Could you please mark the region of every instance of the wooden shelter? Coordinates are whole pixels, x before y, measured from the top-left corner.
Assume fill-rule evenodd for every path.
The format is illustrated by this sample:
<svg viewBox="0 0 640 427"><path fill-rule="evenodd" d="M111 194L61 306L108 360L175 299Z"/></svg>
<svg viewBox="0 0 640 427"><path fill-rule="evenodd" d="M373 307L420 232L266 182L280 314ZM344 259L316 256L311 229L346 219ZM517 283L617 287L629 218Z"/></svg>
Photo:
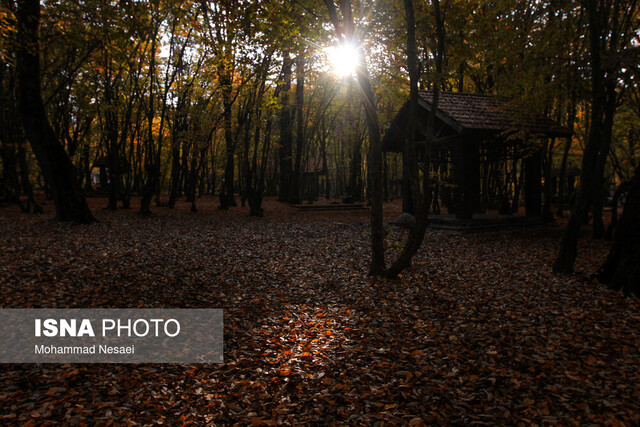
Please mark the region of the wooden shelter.
<svg viewBox="0 0 640 427"><path fill-rule="evenodd" d="M322 158L311 157L306 160L302 174L302 199L312 203L318 200L320 196L321 187L320 184L320 177L324 176L326 180L327 171Z"/></svg>
<svg viewBox="0 0 640 427"><path fill-rule="evenodd" d="M93 164L91 166L91 170L92 184L95 191L99 193L105 193L107 190L107 186L109 182L109 175L108 171L109 167L109 162L107 156L101 156L94 160ZM98 169L98 172L94 171L94 169Z"/></svg>
<svg viewBox="0 0 640 427"><path fill-rule="evenodd" d="M517 157L523 159L525 180L525 205L528 216L540 216L542 208L541 161L541 152L536 140L543 138L571 138L571 131L545 116L528 114L524 108L519 108L511 99L475 94L445 92L439 94L434 123L434 136L430 141L432 149L432 161L449 163L452 167L453 199L450 213L455 213L456 219L473 219L473 213L480 209L480 163L493 160ZM407 101L401 108L384 137L382 145L384 152L402 152L406 138L406 127L410 105ZM422 161L422 155L429 139L427 128L428 117L433 107L431 92L421 91L420 95L415 139L418 156L418 161ZM403 186L403 199L408 199L407 186Z"/></svg>
<svg viewBox="0 0 640 427"><path fill-rule="evenodd" d="M114 166L111 162L108 156L101 156L96 158L92 164L90 169L92 182L92 185L96 193L106 193L108 190L111 182L112 168ZM120 175L131 173L131 167L125 159L120 158L117 164ZM98 168L98 172L94 170Z"/></svg>

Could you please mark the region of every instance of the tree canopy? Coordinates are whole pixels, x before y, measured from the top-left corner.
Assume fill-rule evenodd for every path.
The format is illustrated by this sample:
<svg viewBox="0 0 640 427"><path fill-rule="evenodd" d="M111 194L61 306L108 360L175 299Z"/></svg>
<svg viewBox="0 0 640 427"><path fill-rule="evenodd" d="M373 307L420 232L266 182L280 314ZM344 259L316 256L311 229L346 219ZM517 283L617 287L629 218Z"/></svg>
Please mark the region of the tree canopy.
<svg viewBox="0 0 640 427"><path fill-rule="evenodd" d="M398 1L236 1L184 1L162 0L115 2L90 0L42 2L38 37L40 82L28 77L25 83L41 94L45 117L74 169L73 180L86 191L95 190L101 172L100 188L108 194L108 209L129 208L132 195L141 195L139 213L150 216L154 204L173 207L178 197L186 196L195 212L197 195L216 194L223 210L248 201L253 215L262 215L261 201L264 194L279 194L280 200L300 204L307 189L306 173L319 173L326 196L373 203L375 213L381 209L374 196L389 198L402 174L402 155L379 156L379 140L410 93L405 4ZM602 202L591 194L618 187L631 179L640 157L637 146L640 114L638 6L636 1L546 0L501 0L495 1L449 0L441 2L409 2L414 12L415 85L418 89L485 94L508 98L524 112L549 116L575 131L571 141L541 141L545 185L549 185L553 169L561 169L562 189L567 169L586 168L577 193L573 224L579 224L593 210L595 233L603 237ZM30 135L20 127L20 53L31 50L20 36L19 2L3 0L0 9L0 55L2 174L0 198L19 203L28 195L27 211L33 209L33 188L56 194L56 185L41 157L34 163L37 150ZM504 164L496 179L503 188L494 196L482 191L489 207L509 193L516 206L521 167L516 161ZM418 185L426 192L446 191L447 169L415 171L430 178ZM571 271L573 232L555 267L560 271ZM550 213L551 193L545 195L545 212ZM561 190L557 197L564 201L572 197ZM381 228L381 215L373 222ZM364 102L356 101L362 90Z"/></svg>

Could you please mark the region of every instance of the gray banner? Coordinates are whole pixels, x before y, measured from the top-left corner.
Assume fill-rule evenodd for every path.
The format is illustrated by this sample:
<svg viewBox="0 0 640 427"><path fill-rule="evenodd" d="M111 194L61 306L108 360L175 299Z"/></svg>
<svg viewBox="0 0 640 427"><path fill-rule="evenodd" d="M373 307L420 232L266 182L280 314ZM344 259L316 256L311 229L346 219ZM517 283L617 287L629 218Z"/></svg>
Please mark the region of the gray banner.
<svg viewBox="0 0 640 427"><path fill-rule="evenodd" d="M223 363L223 309L0 309L0 363Z"/></svg>

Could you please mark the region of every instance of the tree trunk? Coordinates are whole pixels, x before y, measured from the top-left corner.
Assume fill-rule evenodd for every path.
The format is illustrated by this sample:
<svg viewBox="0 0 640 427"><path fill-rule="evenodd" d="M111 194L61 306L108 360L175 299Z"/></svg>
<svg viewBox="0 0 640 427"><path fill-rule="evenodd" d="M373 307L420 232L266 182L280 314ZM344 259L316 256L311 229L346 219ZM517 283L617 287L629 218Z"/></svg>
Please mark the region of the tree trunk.
<svg viewBox="0 0 640 427"><path fill-rule="evenodd" d="M177 106L174 119L172 132L171 153L170 190L167 205L170 208L174 208L177 200L181 193L181 183L186 175L185 167L187 164L186 155L188 142L184 141L184 134L188 127L188 120L186 110L186 104L189 102L185 93L177 102Z"/></svg>
<svg viewBox="0 0 640 427"><path fill-rule="evenodd" d="M423 192L420 191L419 171L418 167L415 143L416 117L419 99L418 90L418 80L419 76L415 36L415 20L412 0L404 0L405 18L407 33L407 66L410 78L410 91L409 114L407 129L408 133L403 154L403 163L407 163L407 171L410 183L413 205L416 217L416 224L409 229L409 234L402 251L396 260L383 274L390 278L395 278L404 269L409 267L413 257L420 247L424 238L428 221L428 208L430 204L430 188L429 171L431 156L431 141L428 141L424 156L425 168L423 178ZM436 56L436 71L439 78L442 72L442 58L444 51L444 24L440 12L438 0L433 1L438 44ZM433 129L435 114L438 104L439 84L434 84L434 90L432 103L433 107L429 115L427 127L428 138L432 139L434 134Z"/></svg>
<svg viewBox="0 0 640 427"><path fill-rule="evenodd" d="M545 221L553 221L552 198L551 175L555 141L553 137L546 146L546 150L544 154L543 172L544 180L543 188L544 200L542 214Z"/></svg>
<svg viewBox="0 0 640 427"><path fill-rule="evenodd" d="M279 195L278 200L282 202L287 202L290 198L292 174L292 137L290 99L290 95L292 71L292 66L293 62L288 52L285 52L283 58L283 68L282 66L283 80L282 91L280 95L281 112L280 113L280 146L278 151L280 168L279 184Z"/></svg>
<svg viewBox="0 0 640 427"><path fill-rule="evenodd" d="M302 164L302 157L305 145L305 132L304 99L305 59L303 47L296 58L296 113L297 126L296 139L296 148L294 168L294 178L291 182L291 193L288 200L292 203L301 203L302 199L302 183L304 170Z"/></svg>
<svg viewBox="0 0 640 427"><path fill-rule="evenodd" d="M525 163L524 159L520 161L520 171L519 175L516 175L514 179L514 193L512 202L511 207L511 214L517 214L519 210L520 196L521 191L525 174ZM514 168L517 168L518 164L518 159L514 159Z"/></svg>
<svg viewBox="0 0 640 427"><path fill-rule="evenodd" d="M0 180L0 203L4 202L20 204L20 186L18 170L18 147L21 143L18 129L19 119L16 115L15 100L15 68L10 66L2 61L0 61L0 158L2 166L2 172Z"/></svg>
<svg viewBox="0 0 640 427"><path fill-rule="evenodd" d="M557 213L558 217L563 218L564 216L565 193L566 181L566 172L567 166L568 156L571 146L572 138L568 138L565 142L558 183L558 200Z"/></svg>
<svg viewBox="0 0 640 427"><path fill-rule="evenodd" d="M267 115L266 135L262 149L260 167L258 165L258 157L261 135L263 111L263 101L266 90L266 80L273 53L271 50L264 58L262 64L262 73L256 99L255 119L254 142L251 164L250 166L247 159L246 175L247 197L250 209L250 216L264 217L264 212L262 205L262 197L264 189L264 179L271 133L271 124L270 115ZM278 97L278 88L273 96ZM249 147L248 143L246 149L248 158Z"/></svg>
<svg viewBox="0 0 640 427"><path fill-rule="evenodd" d="M536 149L531 155L523 160L524 164L525 178L525 198L526 216L531 217L540 217L542 214L542 201L541 172L541 158L542 154L540 149Z"/></svg>
<svg viewBox="0 0 640 427"><path fill-rule="evenodd" d="M14 135L9 136L7 132L3 132L8 128L7 124L4 120L0 123L2 135L0 135L0 158L2 162L2 174L0 182L0 202L16 203L20 203L20 190L17 160L17 151L14 146L16 144Z"/></svg>
<svg viewBox="0 0 640 427"><path fill-rule="evenodd" d="M35 202L33 188L29 178L29 169L27 161L26 146L26 141L20 141L19 143L17 157L18 155L18 163L20 170L21 189L27 196L27 204L25 208L25 212L43 213L43 209L39 204Z"/></svg>
<svg viewBox="0 0 640 427"><path fill-rule="evenodd" d="M391 200L390 196L389 187L389 160L388 155L384 154L383 155L383 187L384 201L387 202Z"/></svg>
<svg viewBox="0 0 640 427"><path fill-rule="evenodd" d="M414 194L411 185L411 174L409 170L409 166L411 159L407 158L407 153L403 152L402 155L402 181L401 185L402 203L402 213L408 213L415 216L416 214L414 203ZM416 124L409 121L407 125L408 132L412 130L412 126ZM414 153L409 155L415 156L415 149ZM410 114L414 114L410 110Z"/></svg>
<svg viewBox="0 0 640 427"><path fill-rule="evenodd" d="M395 278L404 269L409 267L412 258L422 242L426 228L426 210L420 189L419 177L415 144L416 116L419 97L417 83L418 73L415 40L415 22L413 4L413 0L404 0L404 4L407 33L407 63L410 79L410 89L409 116L407 126L407 136L404 142L403 159L403 186L408 188L404 191L409 193L411 202L411 209L416 217L416 225L409 229L409 235L401 253L394 263L385 272L385 276ZM403 194L403 211L405 203L406 194Z"/></svg>
<svg viewBox="0 0 640 427"><path fill-rule="evenodd" d="M611 221L606 231L606 240L612 240L613 238L614 232L618 224L618 209L620 197L623 191L627 189L629 182L622 182L616 190L612 198L612 208Z"/></svg>
<svg viewBox="0 0 640 427"><path fill-rule="evenodd" d="M566 172L569 152L572 144L572 138L568 137L565 142L559 178L558 199L557 215L562 219L564 216L565 193L566 185ZM568 127L573 131L576 114L577 95L575 90L573 90L568 114Z"/></svg>
<svg viewBox="0 0 640 427"><path fill-rule="evenodd" d="M325 178L325 186L324 191L326 200L330 200L330 178L328 165L327 148L327 142L325 124L325 120L323 116L322 123L321 138L320 142L321 146L321 151L323 167L322 173Z"/></svg>
<svg viewBox="0 0 640 427"><path fill-rule="evenodd" d="M157 30L152 35L151 54L151 58L149 66L149 101L147 112L147 127L146 150L144 158L146 179L143 183L139 214L143 216L151 216L150 204L158 182L160 173L159 166L155 161L155 147L153 133L153 123L155 115L155 97L154 86L156 63L156 40Z"/></svg>
<svg viewBox="0 0 640 427"><path fill-rule="evenodd" d="M640 166L638 166L631 181L627 197L619 223L614 235L614 241L607 259L600 269L597 276L600 281L609 285L615 290L622 290L625 295L635 294L640 297Z"/></svg>
<svg viewBox="0 0 640 427"><path fill-rule="evenodd" d="M120 149L118 143L118 117L116 109L117 105L115 101L117 94L113 93L113 86L111 82L111 75L110 71L104 78L104 102L106 106L104 113L105 118L104 122L104 131L106 139L106 146L109 170L108 199L107 209L112 210L116 210L119 196L119 184L120 178L119 163L120 165L119 153Z"/></svg>
<svg viewBox="0 0 640 427"><path fill-rule="evenodd" d="M18 54L19 106L25 131L51 191L55 206L57 219L61 221L72 221L80 223L91 223L95 220L88 206L80 184L77 179L75 168L47 119L41 95L39 33L40 5L39 0L25 0L18 3L18 36L21 41Z"/></svg>
<svg viewBox="0 0 640 427"><path fill-rule="evenodd" d="M234 195L235 191L234 183L235 167L235 143L232 128L232 114L231 81L222 80L226 82L223 85L223 115L226 155L224 178L221 188L220 198L220 209L227 209L232 206L237 206Z"/></svg>
<svg viewBox="0 0 640 427"><path fill-rule="evenodd" d="M349 195L353 202L362 202L362 179L361 175L362 165L362 158L361 149L362 141L358 135L354 135L353 143L351 149L351 159L349 167Z"/></svg>
<svg viewBox="0 0 640 427"><path fill-rule="evenodd" d="M603 221L603 210L605 198L604 177L605 168L611 144L617 96L616 93L616 80L609 79L605 85L605 100L603 122L603 139L599 157L597 164L596 181L593 196L593 235L595 239L600 239L604 238L606 233Z"/></svg>
<svg viewBox="0 0 640 427"><path fill-rule="evenodd" d="M168 207L174 209L176 200L179 196L180 184L180 180L181 176L182 168L180 164L180 151L179 144L175 135L175 128L174 131L172 151L172 164L170 176L170 189L169 198L167 204Z"/></svg>
<svg viewBox="0 0 640 427"><path fill-rule="evenodd" d="M602 33L596 0L588 0L587 5L589 20L590 52L592 73L592 100L591 123L588 140L585 145L582 163L582 174L579 186L576 193L576 199L571 211L571 216L563 236L559 253L553 267L554 273L572 273L577 253L577 244L579 232L582 224L586 222L589 209L593 202L594 193L597 189L597 167L599 154L603 143L604 91L604 87L600 49Z"/></svg>
<svg viewBox="0 0 640 427"><path fill-rule="evenodd" d="M271 133L272 123L270 119L267 120L265 135L263 144L260 168L260 172L255 172L258 181L255 184L255 188L253 193L249 199L250 211L250 215L253 216L264 217L264 212L262 205L265 183L265 176L268 162L269 148L271 144Z"/></svg>

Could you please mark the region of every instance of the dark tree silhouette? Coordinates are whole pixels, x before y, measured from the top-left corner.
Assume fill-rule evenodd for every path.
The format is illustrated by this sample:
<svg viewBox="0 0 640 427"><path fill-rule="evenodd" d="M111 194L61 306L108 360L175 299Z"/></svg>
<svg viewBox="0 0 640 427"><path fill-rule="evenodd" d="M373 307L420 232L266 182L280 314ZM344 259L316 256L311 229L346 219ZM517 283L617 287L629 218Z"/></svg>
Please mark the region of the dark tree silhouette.
<svg viewBox="0 0 640 427"><path fill-rule="evenodd" d="M283 79L281 97L280 101L282 108L280 114L280 141L279 156L280 176L279 201L285 202L289 201L292 184L291 183L293 171L292 160L292 152L293 142L291 116L290 95L293 62L288 51L285 51L283 55L283 62L282 71Z"/></svg>
<svg viewBox="0 0 640 427"><path fill-rule="evenodd" d="M589 39L589 50L591 70L591 107L589 136L584 148L581 179L576 194L576 200L572 208L571 215L563 237L559 254L552 269L556 273L572 273L577 253L577 244L580 227L588 220L589 209L593 209L594 238L602 238L605 234L602 218L602 207L603 175L612 140L612 130L617 102L616 84L622 62L609 60L607 51L622 53L629 39L634 34L632 17L636 7L622 8L622 2L600 2L590 0L583 4L588 17ZM627 15L619 16L623 12Z"/></svg>
<svg viewBox="0 0 640 427"><path fill-rule="evenodd" d="M634 294L640 297L640 166L638 166L630 183L624 208L614 235L614 241L607 259L598 272L598 279L602 282L610 285L614 290L622 290L625 295Z"/></svg>
<svg viewBox="0 0 640 427"><path fill-rule="evenodd" d="M76 170L58 138L47 119L41 93L39 33L40 17L40 4L38 0L26 0L18 2L18 36L21 41L18 50L18 82L19 108L26 134L47 182L50 188L56 211L56 218L61 221L72 221L80 223L92 223L94 218L88 206L82 189L76 177Z"/></svg>

